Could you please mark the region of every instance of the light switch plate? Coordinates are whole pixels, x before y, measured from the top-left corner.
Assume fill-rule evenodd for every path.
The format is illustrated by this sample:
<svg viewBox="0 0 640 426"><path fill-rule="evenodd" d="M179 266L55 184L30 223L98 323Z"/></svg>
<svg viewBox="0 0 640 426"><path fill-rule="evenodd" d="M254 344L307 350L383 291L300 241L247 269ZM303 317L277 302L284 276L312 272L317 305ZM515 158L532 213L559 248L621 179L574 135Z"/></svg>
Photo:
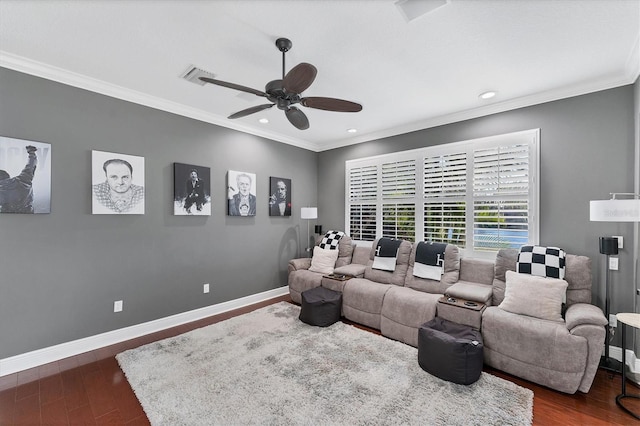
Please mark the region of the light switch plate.
<svg viewBox="0 0 640 426"><path fill-rule="evenodd" d="M623 244L623 236L612 236L612 237L617 239L618 243L618 248L619 250L623 249L624 245Z"/></svg>
<svg viewBox="0 0 640 426"><path fill-rule="evenodd" d="M114 312L121 312L123 309L123 301L121 300L114 302Z"/></svg>
<svg viewBox="0 0 640 426"><path fill-rule="evenodd" d="M609 269L612 270L618 270L619 261L618 257L610 257L609 262Z"/></svg>

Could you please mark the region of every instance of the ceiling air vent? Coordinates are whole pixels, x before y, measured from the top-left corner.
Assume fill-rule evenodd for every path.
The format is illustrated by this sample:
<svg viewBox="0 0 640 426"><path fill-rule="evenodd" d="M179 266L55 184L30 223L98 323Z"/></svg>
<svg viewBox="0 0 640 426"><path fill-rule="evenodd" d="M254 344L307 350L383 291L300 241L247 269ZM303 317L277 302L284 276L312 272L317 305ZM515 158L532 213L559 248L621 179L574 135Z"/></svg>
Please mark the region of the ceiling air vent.
<svg viewBox="0 0 640 426"><path fill-rule="evenodd" d="M190 82L203 86L207 84L198 78L203 77L215 78L215 75L213 73L203 70L192 65L190 65L180 77Z"/></svg>

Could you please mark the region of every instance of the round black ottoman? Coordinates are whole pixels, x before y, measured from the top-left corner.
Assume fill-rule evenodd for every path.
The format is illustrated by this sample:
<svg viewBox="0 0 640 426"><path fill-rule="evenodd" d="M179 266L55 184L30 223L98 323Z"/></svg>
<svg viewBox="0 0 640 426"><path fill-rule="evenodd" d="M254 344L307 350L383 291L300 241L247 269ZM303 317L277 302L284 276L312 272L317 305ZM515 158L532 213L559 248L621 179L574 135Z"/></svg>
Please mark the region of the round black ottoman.
<svg viewBox="0 0 640 426"><path fill-rule="evenodd" d="M480 377L483 366L483 345L481 333L470 327L437 317L420 327L418 337L418 361L421 368L427 372L439 378L459 384L469 385L477 381Z"/></svg>
<svg viewBox="0 0 640 426"><path fill-rule="evenodd" d="M317 287L301 293L301 309L299 319L304 322L311 325L325 327L333 324L339 320L341 315L342 295L341 293L322 287Z"/></svg>

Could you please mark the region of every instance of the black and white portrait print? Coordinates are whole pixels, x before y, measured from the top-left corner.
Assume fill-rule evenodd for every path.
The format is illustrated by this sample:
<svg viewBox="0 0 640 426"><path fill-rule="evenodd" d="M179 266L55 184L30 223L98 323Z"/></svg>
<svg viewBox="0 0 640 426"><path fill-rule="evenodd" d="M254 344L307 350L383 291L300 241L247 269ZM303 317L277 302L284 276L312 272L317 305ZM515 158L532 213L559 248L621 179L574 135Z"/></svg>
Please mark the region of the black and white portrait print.
<svg viewBox="0 0 640 426"><path fill-rule="evenodd" d="M256 175L252 173L235 171L229 170L227 174L228 211L229 216L256 216Z"/></svg>
<svg viewBox="0 0 640 426"><path fill-rule="evenodd" d="M145 214L145 192L144 188L145 180L144 157L100 151L93 150L92 155L92 214Z"/></svg>
<svg viewBox="0 0 640 426"><path fill-rule="evenodd" d="M291 216L291 210L292 206L291 201L291 179L275 177L270 177L269 216Z"/></svg>
<svg viewBox="0 0 640 426"><path fill-rule="evenodd" d="M179 163L174 163L174 215L200 215L211 216L210 168L208 167Z"/></svg>

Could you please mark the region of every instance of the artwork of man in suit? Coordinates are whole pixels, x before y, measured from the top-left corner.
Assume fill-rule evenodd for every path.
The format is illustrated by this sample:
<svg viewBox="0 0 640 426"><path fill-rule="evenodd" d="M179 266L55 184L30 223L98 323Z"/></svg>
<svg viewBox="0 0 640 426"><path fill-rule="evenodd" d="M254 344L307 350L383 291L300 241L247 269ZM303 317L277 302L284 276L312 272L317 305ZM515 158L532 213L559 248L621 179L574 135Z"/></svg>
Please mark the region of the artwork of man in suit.
<svg viewBox="0 0 640 426"><path fill-rule="evenodd" d="M198 173L196 169L191 169L190 172L189 177L186 182L186 193L187 195L184 202L184 208L187 213L191 215L191 209L194 203L198 212L202 211L203 204L205 204L204 181L198 177Z"/></svg>

